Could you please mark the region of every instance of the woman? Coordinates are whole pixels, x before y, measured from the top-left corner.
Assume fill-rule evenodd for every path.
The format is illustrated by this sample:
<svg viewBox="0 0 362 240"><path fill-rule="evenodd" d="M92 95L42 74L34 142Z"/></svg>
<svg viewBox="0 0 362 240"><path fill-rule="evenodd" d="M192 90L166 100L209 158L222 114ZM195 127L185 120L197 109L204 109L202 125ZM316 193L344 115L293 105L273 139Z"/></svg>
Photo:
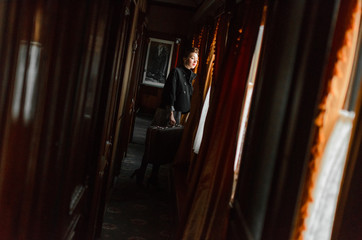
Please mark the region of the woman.
<svg viewBox="0 0 362 240"><path fill-rule="evenodd" d="M192 83L196 75L193 71L197 64L198 60L198 49L196 48L186 49L183 59L183 66L174 68L170 73L165 84L162 95L161 108L165 110L169 120L169 124L172 125L179 124L180 122L181 114L190 112L191 102L191 98L193 90Z"/></svg>
<svg viewBox="0 0 362 240"><path fill-rule="evenodd" d="M191 98L193 90L192 83L196 76L193 70L196 66L198 61L198 55L199 51L198 48L190 48L185 51L183 58L183 65L175 68L171 70L163 89L160 108L158 108L151 124L153 126L164 126L169 125L173 126L180 123L181 115L189 112L191 105ZM145 172L148 164L147 160L144 155L140 169L135 170L131 177L136 176L138 184L142 184ZM148 179L148 183L157 184L159 165L157 164L153 164L152 172L150 178Z"/></svg>

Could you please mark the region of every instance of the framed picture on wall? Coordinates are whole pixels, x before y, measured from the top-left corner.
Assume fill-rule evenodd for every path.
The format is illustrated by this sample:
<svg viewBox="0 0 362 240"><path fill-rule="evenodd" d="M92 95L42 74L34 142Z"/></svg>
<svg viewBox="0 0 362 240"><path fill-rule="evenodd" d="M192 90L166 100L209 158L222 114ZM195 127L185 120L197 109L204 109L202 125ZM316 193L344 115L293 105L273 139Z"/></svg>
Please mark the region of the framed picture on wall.
<svg viewBox="0 0 362 240"><path fill-rule="evenodd" d="M172 59L172 55L174 46L174 42L172 41L153 38L149 38L149 41L147 50L145 66L143 80L143 84L162 88L164 85L170 69Z"/></svg>

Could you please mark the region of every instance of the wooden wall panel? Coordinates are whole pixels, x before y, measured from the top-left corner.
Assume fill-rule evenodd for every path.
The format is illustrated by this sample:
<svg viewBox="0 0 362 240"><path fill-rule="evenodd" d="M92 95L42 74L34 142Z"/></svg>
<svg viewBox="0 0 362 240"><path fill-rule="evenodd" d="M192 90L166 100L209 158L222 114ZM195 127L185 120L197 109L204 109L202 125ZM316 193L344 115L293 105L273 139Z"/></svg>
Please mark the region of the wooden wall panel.
<svg viewBox="0 0 362 240"><path fill-rule="evenodd" d="M154 87L141 84L139 88L138 106L140 111L144 113L153 114L158 106L160 105L161 101L162 92L163 88Z"/></svg>
<svg viewBox="0 0 362 240"><path fill-rule="evenodd" d="M112 79L107 86L103 85L104 91L100 98L100 102L107 102L107 109L100 108L99 116L105 113L104 122L104 127L99 129L99 136L101 139L101 146L97 155L99 156L97 171L93 193L93 198L91 204L92 212L89 217L89 224L94 226L89 228L93 230L92 236L99 237L101 229L104 207L113 182L114 175L112 169L114 165L112 162L114 141L116 133L117 118L119 107L117 104L119 101L122 84L121 74L124 70L124 61L126 49L126 43L129 37L128 30L130 27L132 16L130 9L129 10L130 1L119 1L112 3L112 21L108 31L110 43L108 43L107 52L107 61L105 67L103 78Z"/></svg>
<svg viewBox="0 0 362 240"><path fill-rule="evenodd" d="M123 125L121 132L121 143L120 150L125 153L127 153L128 144L131 140L131 136L133 131L133 124L135 116L135 103L137 98L138 88L139 82L141 81L143 64L142 63L142 56L145 44L144 45L145 23L145 18L144 13L140 12L138 17L135 35L132 46L132 56L129 79L129 83L127 87L126 95L124 104ZM119 175L120 163L116 170L115 174Z"/></svg>
<svg viewBox="0 0 362 240"><path fill-rule="evenodd" d="M103 145L107 139L102 137L103 129L107 128L106 108L112 101L107 98L109 92L116 92L121 80L112 73L123 63L115 61L116 54L110 50L115 49L121 38L122 19L116 16L123 2L107 0L53 1L39 0L35 1L1 1L0 6L0 56L2 60L0 66L0 207L0 237L6 239L93 239L98 217L104 203L99 195L103 193L102 187L108 178L104 174L107 163L102 161ZM116 111L114 106L109 112ZM104 72L111 69L111 73Z"/></svg>
<svg viewBox="0 0 362 240"><path fill-rule="evenodd" d="M109 173L107 181L107 189L111 189L113 182L114 178L119 172L120 165L124 155L121 149L121 144L119 138L122 138L121 130L123 126L123 119L124 115L123 110L124 101L125 95L124 97L125 92L124 88L128 88L129 83L127 78L125 77L130 70L129 66L127 67L127 63L129 48L131 39L133 39L132 33L134 30L132 26L136 8L134 2L130 1L126 1L124 7L122 11L124 15L123 16L122 26L120 30L121 32L121 37L118 44L119 48L117 54L117 60L115 60L119 63L115 65L114 73L116 79L121 79L121 83L115 96L115 107L118 111L110 118L109 126L113 129L114 133L109 136L113 147L108 150L111 151L111 156L109 156Z"/></svg>

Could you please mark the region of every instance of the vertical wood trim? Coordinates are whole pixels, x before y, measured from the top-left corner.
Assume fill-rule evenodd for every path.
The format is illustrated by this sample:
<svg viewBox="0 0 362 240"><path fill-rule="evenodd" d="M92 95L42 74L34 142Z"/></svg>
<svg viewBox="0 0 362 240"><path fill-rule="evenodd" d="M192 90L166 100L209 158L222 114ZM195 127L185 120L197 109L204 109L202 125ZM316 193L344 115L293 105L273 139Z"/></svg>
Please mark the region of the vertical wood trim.
<svg viewBox="0 0 362 240"><path fill-rule="evenodd" d="M125 60L125 65L124 69L125 69L124 73L122 77L122 86L120 94L120 98L118 103L118 113L117 120L116 133L113 146L112 155L112 164L114 164L117 159L122 160L124 156L124 152L120 152L121 143L122 135L121 137L123 124L124 114L125 100L127 91L129 84L129 77L131 69L131 62L133 54L132 45L135 37L135 33L137 25L137 20L139 11L138 6L134 6L134 8L131 28L130 32L130 36L129 40L127 44L127 56ZM112 172L110 178L114 178L113 174Z"/></svg>

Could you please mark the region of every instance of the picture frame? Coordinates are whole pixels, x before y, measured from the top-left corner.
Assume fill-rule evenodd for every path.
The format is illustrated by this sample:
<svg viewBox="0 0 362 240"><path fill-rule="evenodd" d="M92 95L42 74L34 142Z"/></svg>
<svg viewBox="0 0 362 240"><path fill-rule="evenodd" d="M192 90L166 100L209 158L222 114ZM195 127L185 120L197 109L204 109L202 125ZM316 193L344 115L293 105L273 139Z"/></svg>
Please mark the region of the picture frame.
<svg viewBox="0 0 362 240"><path fill-rule="evenodd" d="M142 83L146 85L163 88L171 67L173 50L174 46L174 42L169 40L160 39L154 38L149 38L149 42L148 44L146 57L145 64L144 74Z"/></svg>

